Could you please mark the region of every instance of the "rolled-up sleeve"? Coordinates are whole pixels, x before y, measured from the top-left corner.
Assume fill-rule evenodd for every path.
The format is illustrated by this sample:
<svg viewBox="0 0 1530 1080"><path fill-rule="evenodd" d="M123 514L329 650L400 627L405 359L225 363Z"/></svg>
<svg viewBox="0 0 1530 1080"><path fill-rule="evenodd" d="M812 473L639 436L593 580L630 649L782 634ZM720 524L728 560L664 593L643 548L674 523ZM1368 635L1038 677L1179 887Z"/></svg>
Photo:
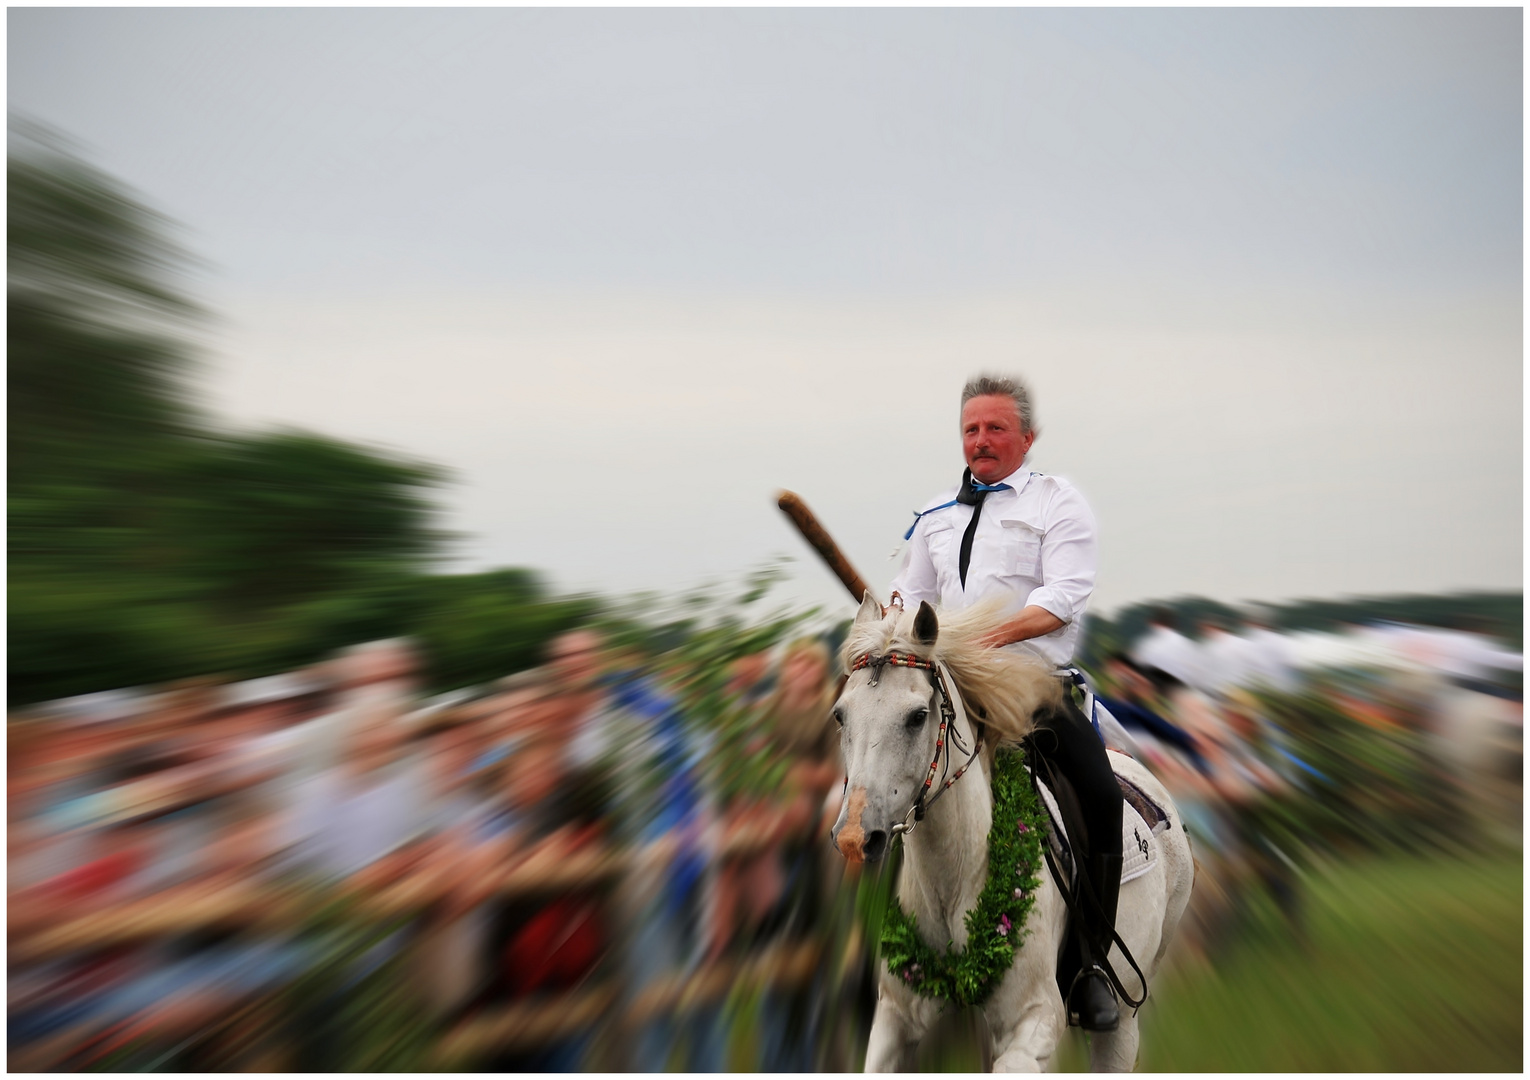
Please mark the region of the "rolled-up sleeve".
<svg viewBox="0 0 1530 1080"><path fill-rule="evenodd" d="M1084 613L1095 584L1098 562L1098 539L1096 521L1087 503L1076 489L1068 485L1058 488L1046 510L1046 526L1041 545L1041 585L1028 595L1025 606L1040 606L1066 623L1072 623Z"/></svg>

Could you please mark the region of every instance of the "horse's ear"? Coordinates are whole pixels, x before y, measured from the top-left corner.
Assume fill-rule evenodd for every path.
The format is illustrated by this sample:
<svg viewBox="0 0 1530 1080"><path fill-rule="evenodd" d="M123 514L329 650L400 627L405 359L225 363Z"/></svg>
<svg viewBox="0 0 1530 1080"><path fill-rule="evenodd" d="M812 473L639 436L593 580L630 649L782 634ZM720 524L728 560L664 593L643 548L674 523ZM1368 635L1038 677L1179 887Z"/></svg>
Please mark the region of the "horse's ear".
<svg viewBox="0 0 1530 1080"><path fill-rule="evenodd" d="M922 601L916 614L913 626L914 639L925 647L932 646L935 642L938 632L938 621L934 610L927 601Z"/></svg>
<svg viewBox="0 0 1530 1080"><path fill-rule="evenodd" d="M867 590L854 620L854 625L858 626L867 623L880 621L884 613L882 606L873 596L869 590Z"/></svg>

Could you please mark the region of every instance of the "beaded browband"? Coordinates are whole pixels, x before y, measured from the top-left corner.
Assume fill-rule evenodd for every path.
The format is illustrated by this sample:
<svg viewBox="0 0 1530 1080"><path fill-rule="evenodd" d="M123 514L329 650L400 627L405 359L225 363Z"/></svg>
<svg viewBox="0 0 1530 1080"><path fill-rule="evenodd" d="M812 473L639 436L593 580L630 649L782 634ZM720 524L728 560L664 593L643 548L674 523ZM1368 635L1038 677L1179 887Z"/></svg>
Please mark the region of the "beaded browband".
<svg viewBox="0 0 1530 1080"><path fill-rule="evenodd" d="M916 656L890 652L877 657L869 652L857 658L850 667L852 672L869 667L877 670L888 664L898 666L936 671L937 667L933 661L924 660Z"/></svg>

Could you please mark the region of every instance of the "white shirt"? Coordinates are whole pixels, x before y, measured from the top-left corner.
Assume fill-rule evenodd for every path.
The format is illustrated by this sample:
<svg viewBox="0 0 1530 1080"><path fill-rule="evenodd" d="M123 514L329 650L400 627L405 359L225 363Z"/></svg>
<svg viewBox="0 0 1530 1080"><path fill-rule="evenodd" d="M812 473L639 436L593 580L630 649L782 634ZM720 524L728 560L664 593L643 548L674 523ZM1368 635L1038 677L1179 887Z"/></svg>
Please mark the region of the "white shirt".
<svg viewBox="0 0 1530 1080"><path fill-rule="evenodd" d="M1254 626L1247 629L1242 636L1248 641L1255 661L1251 684L1256 686L1262 683L1279 692L1290 693L1297 688L1299 681L1295 672L1294 656L1291 644L1286 635L1266 627Z"/></svg>
<svg viewBox="0 0 1530 1080"><path fill-rule="evenodd" d="M1199 646L1201 683L1196 688L1213 695L1225 695L1233 688L1251 686L1258 671L1258 659L1254 654L1254 646L1245 638L1218 628L1212 628L1203 639Z"/></svg>
<svg viewBox="0 0 1530 1080"><path fill-rule="evenodd" d="M426 810L424 787L417 762L404 760L362 777L344 776L334 769L317 775L298 786L296 805L288 823L287 841L297 843L302 861L334 877L344 877L357 872L415 838L424 829Z"/></svg>
<svg viewBox="0 0 1530 1080"><path fill-rule="evenodd" d="M1162 625L1155 625L1133 645L1130 655L1139 666L1156 668L1172 676L1186 685L1199 690L1206 684L1201 671L1203 666L1200 648L1188 638L1174 630Z"/></svg>
<svg viewBox="0 0 1530 1080"><path fill-rule="evenodd" d="M1082 618L1095 582L1098 559L1097 527L1092 512L1080 493L1065 479L1034 472L1025 464L1001 481L1014 490L991 492L984 501L973 542L965 589L958 574L961 542L974 508L962 503L934 510L919 517L901 568L891 585L910 606L925 601L948 610L960 610L993 596L1005 597L1015 615L1028 606L1040 606L1064 622L1063 626L1049 634L1011 645L1011 649L1032 653L1056 668L1070 664L1080 635ZM929 509L954 500L957 489L951 489L926 503Z"/></svg>
<svg viewBox="0 0 1530 1080"><path fill-rule="evenodd" d="M1490 669L1523 670L1523 654L1507 651L1481 635L1435 628L1396 624L1382 624L1359 631L1356 636L1375 641L1390 649L1401 657L1423 667L1454 677L1483 678L1491 677Z"/></svg>

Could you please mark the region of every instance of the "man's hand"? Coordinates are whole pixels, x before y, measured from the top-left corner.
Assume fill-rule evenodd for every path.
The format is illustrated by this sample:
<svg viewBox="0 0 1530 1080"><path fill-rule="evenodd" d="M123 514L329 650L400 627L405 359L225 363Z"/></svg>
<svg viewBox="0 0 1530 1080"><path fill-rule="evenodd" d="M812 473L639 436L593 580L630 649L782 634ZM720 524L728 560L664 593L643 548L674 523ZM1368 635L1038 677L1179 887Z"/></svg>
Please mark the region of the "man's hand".
<svg viewBox="0 0 1530 1080"><path fill-rule="evenodd" d="M1027 607L1013 619L1004 624L985 640L984 644L994 647L998 647L1049 634L1065 625L1063 621L1044 608L1033 605Z"/></svg>

